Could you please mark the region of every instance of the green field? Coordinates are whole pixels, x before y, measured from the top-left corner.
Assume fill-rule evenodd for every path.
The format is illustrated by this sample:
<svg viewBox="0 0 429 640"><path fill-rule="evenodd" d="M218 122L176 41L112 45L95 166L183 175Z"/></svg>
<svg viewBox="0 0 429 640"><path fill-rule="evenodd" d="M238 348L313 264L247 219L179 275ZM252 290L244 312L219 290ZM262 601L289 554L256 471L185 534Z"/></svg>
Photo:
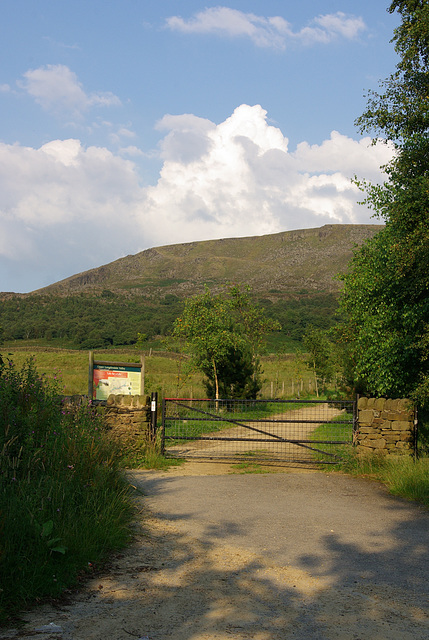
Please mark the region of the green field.
<svg viewBox="0 0 429 640"><path fill-rule="evenodd" d="M29 357L33 357L38 371L61 380L64 395L87 394L88 384L89 352L42 346L36 342L20 342L18 344L6 343L0 350L4 357L9 357L19 368ZM186 372L183 361L167 352L144 352L145 360L145 393L157 392L163 397L205 397L206 393L202 381L202 375L198 372ZM262 389L262 398L284 398L313 397L315 388L313 372L305 365L305 356L298 354L285 354L276 356L266 356L261 359L264 383ZM130 362L139 362L142 352L132 348L124 349L98 350L94 351L95 360L102 360Z"/></svg>

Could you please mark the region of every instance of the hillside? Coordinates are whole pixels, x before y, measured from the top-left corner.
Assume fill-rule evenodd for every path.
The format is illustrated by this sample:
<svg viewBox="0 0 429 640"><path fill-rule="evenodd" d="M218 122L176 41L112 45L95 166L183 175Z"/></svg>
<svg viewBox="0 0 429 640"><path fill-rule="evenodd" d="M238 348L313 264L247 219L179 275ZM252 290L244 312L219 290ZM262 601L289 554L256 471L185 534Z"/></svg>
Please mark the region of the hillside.
<svg viewBox="0 0 429 640"><path fill-rule="evenodd" d="M309 327L327 329L338 322L338 293L341 282L334 276L346 270L354 247L374 235L381 227L373 225L328 225L318 229L293 231L258 237L205 241L154 248L76 275L29 294L0 294L0 326L5 342L36 340L83 349L135 344L139 332L145 334L149 342L169 334L174 321L182 311L185 298L203 290L205 284L216 290L226 283L249 284L256 302L261 304L269 316L279 321L282 330L271 337L270 350L290 349L299 344Z"/></svg>
<svg viewBox="0 0 429 640"><path fill-rule="evenodd" d="M32 293L66 296L84 293L96 294L108 289L116 294L143 295L150 298L170 294L183 298L202 290L204 284L216 287L228 282L246 283L259 295L270 292L275 297L281 297L305 290L309 292L337 292L341 284L333 277L347 269L354 245L359 245L372 236L380 229L381 225L326 225L320 228L291 231L262 236L195 242L153 248L117 260L106 265L77 274Z"/></svg>

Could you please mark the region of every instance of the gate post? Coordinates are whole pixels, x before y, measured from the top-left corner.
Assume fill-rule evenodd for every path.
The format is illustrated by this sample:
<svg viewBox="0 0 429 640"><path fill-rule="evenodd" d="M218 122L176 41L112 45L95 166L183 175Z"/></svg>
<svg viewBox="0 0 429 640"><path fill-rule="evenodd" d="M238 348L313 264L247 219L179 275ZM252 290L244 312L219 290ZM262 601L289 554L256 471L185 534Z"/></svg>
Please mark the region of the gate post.
<svg viewBox="0 0 429 640"><path fill-rule="evenodd" d="M359 394L356 394L356 396L353 401L353 421L352 440L352 444L354 447L357 443L357 439L359 428L358 410Z"/></svg>
<svg viewBox="0 0 429 640"><path fill-rule="evenodd" d="M167 399L163 398L162 403L162 417L161 438L161 455L165 455L165 429L166 407L166 400Z"/></svg>
<svg viewBox="0 0 429 640"><path fill-rule="evenodd" d="M154 443L156 439L157 421L157 392L152 392L151 397L151 419L150 424L151 438Z"/></svg>

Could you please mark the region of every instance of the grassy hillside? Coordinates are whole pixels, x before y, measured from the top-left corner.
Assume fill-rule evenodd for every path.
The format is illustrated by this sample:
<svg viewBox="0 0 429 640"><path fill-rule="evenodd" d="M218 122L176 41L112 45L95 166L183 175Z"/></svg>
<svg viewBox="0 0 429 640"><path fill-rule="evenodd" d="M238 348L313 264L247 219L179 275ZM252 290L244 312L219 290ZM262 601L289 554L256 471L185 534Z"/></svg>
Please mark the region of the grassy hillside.
<svg viewBox="0 0 429 640"><path fill-rule="evenodd" d="M50 348L25 344L27 345L3 350L19 369L31 356L38 371L59 382L64 395L84 394L88 393L88 352L82 351ZM266 398L275 397L283 398L312 395L315 390L313 371L307 367L303 354L265 357L262 359L263 379L262 396ZM156 353L150 356L146 351L145 364L145 392L158 391L162 397L167 396L205 397L206 392L202 382L203 375L198 371L187 372L183 364L177 358L162 356ZM133 348L113 351L95 350L96 359L123 362L140 362L140 353Z"/></svg>
<svg viewBox="0 0 429 640"><path fill-rule="evenodd" d="M285 294L307 290L313 292L333 292L338 290L339 284L333 277L346 269L355 245L360 245L382 228L378 225L326 225L320 228L285 232L263 236L194 242L155 248L122 258L111 263L76 275L49 286L37 292L59 295L69 295L79 293L97 293L107 290L117 293L155 297L170 294L185 297L200 291L206 283L213 288L229 282L246 283L258 294L268 294L275 298Z"/></svg>
<svg viewBox="0 0 429 640"><path fill-rule="evenodd" d="M249 285L255 301L262 305L268 315L281 323L282 331L270 337L268 352L293 351L309 326L325 329L337 322L337 296L341 284L336 276L346 270L354 248L376 234L380 225L327 225L321 228L287 232L257 237L206 241L160 247L122 258L104 266L76 275L29 294L0 294L0 326L7 344L32 339L58 346L85 349L114 347L134 344L139 332L147 335L148 346L156 346L159 338L168 334L174 320L181 312L185 298L202 291L206 285L215 290L228 283Z"/></svg>

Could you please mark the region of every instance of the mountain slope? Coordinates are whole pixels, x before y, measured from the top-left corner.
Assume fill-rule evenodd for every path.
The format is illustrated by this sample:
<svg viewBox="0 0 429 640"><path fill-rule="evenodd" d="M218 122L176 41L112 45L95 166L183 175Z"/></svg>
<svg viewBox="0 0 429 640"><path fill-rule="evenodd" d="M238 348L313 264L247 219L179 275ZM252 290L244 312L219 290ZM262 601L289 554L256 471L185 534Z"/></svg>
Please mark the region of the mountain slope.
<svg viewBox="0 0 429 640"><path fill-rule="evenodd" d="M373 236L381 229L382 225L326 225L321 228L282 232L263 236L194 242L153 248L122 258L103 266L75 275L34 292L68 296L82 293L95 294L104 290L131 295L142 295L153 297L169 294L186 297L202 290L205 284L216 287L229 282L248 284L255 293L261 294L271 292L275 297L294 294L304 289L309 292L336 292L341 284L334 278L337 274L346 270L354 248Z"/></svg>

